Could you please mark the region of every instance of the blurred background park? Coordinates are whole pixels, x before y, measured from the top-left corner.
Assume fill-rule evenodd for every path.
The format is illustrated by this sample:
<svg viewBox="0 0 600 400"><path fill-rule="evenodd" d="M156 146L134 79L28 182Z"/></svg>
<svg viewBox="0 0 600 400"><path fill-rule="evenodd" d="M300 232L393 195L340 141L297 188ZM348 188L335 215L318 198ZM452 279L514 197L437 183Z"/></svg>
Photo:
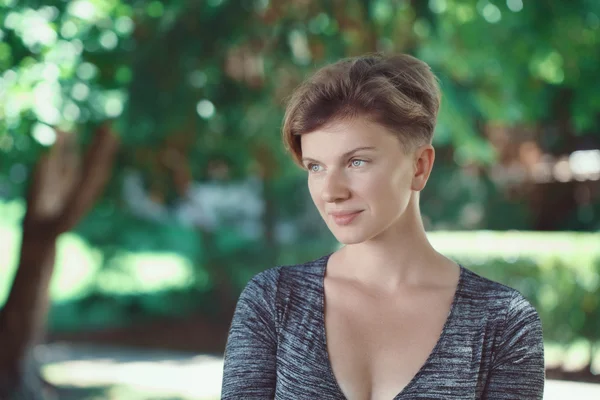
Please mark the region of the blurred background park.
<svg viewBox="0 0 600 400"><path fill-rule="evenodd" d="M439 79L444 98L435 135L436 159L433 174L420 200L423 217L434 247L473 271L519 289L536 307L543 321L548 378L588 382L579 396L572 385L563 392L584 400L600 385L600 15L599 0L59 0L36 1L0 0L0 306L0 394L4 388L20 398L105 399L218 399L222 353L237 297L251 276L271 266L309 261L337 247L308 196L305 172L294 166L284 151L279 136L286 98L305 76L326 63L372 51L410 53L430 64ZM562 381L555 381L546 398L558 398Z"/></svg>

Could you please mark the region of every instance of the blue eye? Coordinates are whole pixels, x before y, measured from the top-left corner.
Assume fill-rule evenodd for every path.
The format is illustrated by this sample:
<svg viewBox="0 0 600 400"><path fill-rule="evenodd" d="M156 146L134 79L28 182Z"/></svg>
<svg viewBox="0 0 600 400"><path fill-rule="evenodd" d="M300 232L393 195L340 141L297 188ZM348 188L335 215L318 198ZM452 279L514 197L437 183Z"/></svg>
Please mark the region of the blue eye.
<svg viewBox="0 0 600 400"><path fill-rule="evenodd" d="M320 165L313 163L311 163L307 165L307 170L308 168L309 172L319 172Z"/></svg>
<svg viewBox="0 0 600 400"><path fill-rule="evenodd" d="M356 159L351 161L351 165L354 167L358 167L362 166L365 162L364 160Z"/></svg>

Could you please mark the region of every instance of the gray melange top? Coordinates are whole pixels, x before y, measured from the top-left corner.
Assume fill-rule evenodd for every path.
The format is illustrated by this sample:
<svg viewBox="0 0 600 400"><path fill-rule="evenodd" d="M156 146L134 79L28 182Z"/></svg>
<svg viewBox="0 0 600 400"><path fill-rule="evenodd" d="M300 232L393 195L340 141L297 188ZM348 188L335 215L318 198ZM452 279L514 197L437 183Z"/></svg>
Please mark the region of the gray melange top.
<svg viewBox="0 0 600 400"><path fill-rule="evenodd" d="M230 328L225 352L222 399L266 399L299 400L303 399L340 400L346 399L333 374L327 351L324 320L324 277L329 254L316 260L298 265L273 267L254 276L245 287L239 298ZM438 341L425 363L411 381L394 399L516 399L521 400L542 399L545 379L541 320L533 306L516 290L480 276L461 266L460 278L448 318Z"/></svg>

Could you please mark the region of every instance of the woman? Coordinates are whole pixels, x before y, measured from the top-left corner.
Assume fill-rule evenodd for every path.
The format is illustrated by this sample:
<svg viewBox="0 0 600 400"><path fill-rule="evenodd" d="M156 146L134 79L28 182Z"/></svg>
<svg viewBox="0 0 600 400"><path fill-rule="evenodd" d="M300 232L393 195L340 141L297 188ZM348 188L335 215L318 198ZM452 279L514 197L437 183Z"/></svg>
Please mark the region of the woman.
<svg viewBox="0 0 600 400"><path fill-rule="evenodd" d="M371 55L343 60L320 70L297 89L287 106L282 138L295 161L308 171L308 188L318 211L337 240L344 245L340 250L300 265L274 267L256 275L241 292L229 332L225 354L222 399L446 399L542 399L545 375L541 322L535 309L518 291L481 277L441 255L428 242L419 211L419 192L424 189L434 163L435 153L431 143L440 101L437 80L425 63L407 55L389 56Z"/></svg>

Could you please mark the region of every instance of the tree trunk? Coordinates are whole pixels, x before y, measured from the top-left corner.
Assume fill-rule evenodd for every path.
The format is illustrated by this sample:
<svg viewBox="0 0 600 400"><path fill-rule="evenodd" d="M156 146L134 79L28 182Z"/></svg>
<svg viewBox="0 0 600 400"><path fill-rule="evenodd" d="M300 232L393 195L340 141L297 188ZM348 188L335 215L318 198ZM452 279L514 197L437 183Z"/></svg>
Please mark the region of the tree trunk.
<svg viewBox="0 0 600 400"><path fill-rule="evenodd" d="M27 196L27 210L22 225L23 230L19 265L6 303L0 312L0 399L47 399L49 394L43 391L43 383L33 356L33 349L43 336L50 302L49 289L55 262L57 240L60 234L69 230L87 213L101 193L108 179L119 142L106 124L96 131L94 138L82 161L75 142L75 135L57 131L57 141L47 154L40 158L31 179Z"/></svg>
<svg viewBox="0 0 600 400"><path fill-rule="evenodd" d="M56 239L41 240L28 232L24 231L21 247L20 262L15 276L10 294L4 308L0 312L0 340L2 347L0 354L0 399L9 398L39 399L41 395L42 382L38 380L34 361L31 352L31 344L36 343L40 340L49 306L48 288L53 271L56 251ZM28 385L19 385L18 382L28 382Z"/></svg>

